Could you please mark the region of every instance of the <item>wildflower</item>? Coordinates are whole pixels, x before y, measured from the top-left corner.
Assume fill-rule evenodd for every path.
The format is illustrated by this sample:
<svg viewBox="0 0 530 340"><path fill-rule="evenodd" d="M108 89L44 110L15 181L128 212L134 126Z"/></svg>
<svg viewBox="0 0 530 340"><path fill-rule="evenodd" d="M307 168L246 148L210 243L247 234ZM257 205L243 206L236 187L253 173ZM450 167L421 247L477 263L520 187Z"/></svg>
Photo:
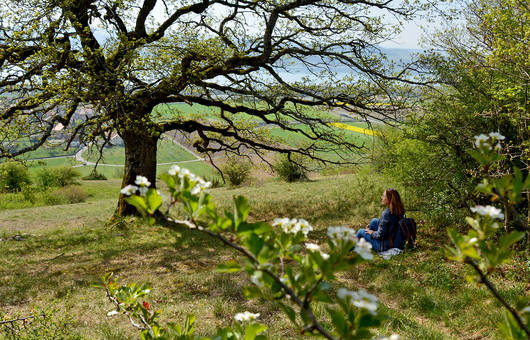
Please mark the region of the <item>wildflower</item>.
<svg viewBox="0 0 530 340"><path fill-rule="evenodd" d="M147 311L148 309L149 311L150 304L148 302L144 301L143 300L143 305Z"/></svg>
<svg viewBox="0 0 530 340"><path fill-rule="evenodd" d="M503 219L504 215L501 210L492 206L476 206L469 209L471 210L471 211L479 214L483 216L488 216L494 219Z"/></svg>
<svg viewBox="0 0 530 340"><path fill-rule="evenodd" d="M327 233L328 237L330 237L330 238L335 245L339 240L347 241L356 241L356 236L355 231L354 229L342 226L338 226L340 227L329 227Z"/></svg>
<svg viewBox="0 0 530 340"><path fill-rule="evenodd" d="M149 187L151 184L146 177L142 176L136 176L135 184L141 187Z"/></svg>
<svg viewBox="0 0 530 340"><path fill-rule="evenodd" d="M168 174L172 176L178 175L180 173L181 169L178 165L174 165L168 170Z"/></svg>
<svg viewBox="0 0 530 340"><path fill-rule="evenodd" d="M237 313L234 317L235 320L242 323L245 322L251 321L256 319L261 315L258 313L253 313L246 311L242 313Z"/></svg>
<svg viewBox="0 0 530 340"><path fill-rule="evenodd" d="M369 260L373 259L373 255L371 251L372 247L372 244L368 242L363 238L361 238L356 244L354 250L356 252L364 259Z"/></svg>
<svg viewBox="0 0 530 340"><path fill-rule="evenodd" d="M125 195L129 196L135 194L138 189L138 187L134 185L128 185L123 188L122 188L120 192Z"/></svg>

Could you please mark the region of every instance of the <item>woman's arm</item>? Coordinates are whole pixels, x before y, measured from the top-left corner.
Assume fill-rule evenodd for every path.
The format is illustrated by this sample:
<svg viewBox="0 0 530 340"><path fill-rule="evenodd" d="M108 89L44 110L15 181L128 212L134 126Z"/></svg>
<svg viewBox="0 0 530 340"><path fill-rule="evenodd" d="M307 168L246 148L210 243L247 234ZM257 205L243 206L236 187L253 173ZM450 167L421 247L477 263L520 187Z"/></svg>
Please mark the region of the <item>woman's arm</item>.
<svg viewBox="0 0 530 340"><path fill-rule="evenodd" d="M382 214L379 220L378 229L371 234L372 239L381 240L387 238L388 232L390 230L391 224L391 216L390 212L387 208Z"/></svg>

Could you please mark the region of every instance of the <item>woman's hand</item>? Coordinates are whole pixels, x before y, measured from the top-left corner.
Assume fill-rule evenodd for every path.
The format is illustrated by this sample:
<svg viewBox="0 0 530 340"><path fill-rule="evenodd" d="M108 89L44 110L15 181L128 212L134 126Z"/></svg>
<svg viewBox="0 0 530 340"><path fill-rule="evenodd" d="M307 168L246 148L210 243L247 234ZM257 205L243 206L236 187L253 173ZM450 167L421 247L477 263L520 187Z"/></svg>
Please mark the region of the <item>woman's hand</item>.
<svg viewBox="0 0 530 340"><path fill-rule="evenodd" d="M367 229L366 232L369 236L370 235L373 233L373 230Z"/></svg>

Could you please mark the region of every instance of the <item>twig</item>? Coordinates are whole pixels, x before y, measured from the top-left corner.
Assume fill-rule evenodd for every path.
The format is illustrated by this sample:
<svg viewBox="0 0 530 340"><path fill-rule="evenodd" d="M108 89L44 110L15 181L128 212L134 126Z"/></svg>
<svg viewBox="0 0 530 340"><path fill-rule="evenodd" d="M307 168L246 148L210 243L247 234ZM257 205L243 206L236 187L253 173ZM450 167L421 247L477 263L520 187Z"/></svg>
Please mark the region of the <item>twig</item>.
<svg viewBox="0 0 530 340"><path fill-rule="evenodd" d="M8 323L12 324L18 321L24 321L30 319L31 319L42 316L43 317L45 317L45 313L43 313L39 315L34 315L30 316L17 318L10 320L6 320L0 321L0 325L3 325Z"/></svg>
<svg viewBox="0 0 530 340"><path fill-rule="evenodd" d="M219 233L215 233L203 227L202 227L191 221L185 220L174 220L163 216L167 225L168 224L174 226L186 226L192 229L195 229L210 236L218 239L223 243L241 253L252 261L260 270L268 275L273 279L274 279L291 298L307 315L311 320L312 324L305 328L303 330L316 329L326 338L332 340L338 340L334 337L320 324L309 306L307 306L293 290L282 282L282 280L268 268L260 268L260 264L256 257L246 249L234 243L227 239Z"/></svg>
<svg viewBox="0 0 530 340"><path fill-rule="evenodd" d="M50 259L46 260L47 261L52 261L56 259L65 255L64 251L63 253L61 253L54 257Z"/></svg>
<svg viewBox="0 0 530 340"><path fill-rule="evenodd" d="M148 329L151 330L151 329L150 325L146 322L144 318L139 315L140 319L145 326L140 325L135 322L132 316L126 309L122 309L119 301L113 296L111 294L107 286L105 284L104 288L105 287L107 297L112 303L116 305L116 311L120 311L128 317L131 324L136 328L140 330L144 330Z"/></svg>
<svg viewBox="0 0 530 340"><path fill-rule="evenodd" d="M515 319L519 325L525 332L530 339L530 331L524 323L515 309L510 305L501 297L499 293L493 285L487 278L487 277L473 260L469 259L466 263L470 264L479 275L481 279L481 282L485 284L486 286L491 292L512 315Z"/></svg>

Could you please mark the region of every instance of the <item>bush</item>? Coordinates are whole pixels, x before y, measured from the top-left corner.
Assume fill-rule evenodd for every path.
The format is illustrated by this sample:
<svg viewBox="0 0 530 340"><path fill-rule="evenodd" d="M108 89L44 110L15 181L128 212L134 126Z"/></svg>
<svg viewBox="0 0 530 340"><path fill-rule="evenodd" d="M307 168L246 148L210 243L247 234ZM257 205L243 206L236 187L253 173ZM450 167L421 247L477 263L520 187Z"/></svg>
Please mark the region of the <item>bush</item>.
<svg viewBox="0 0 530 340"><path fill-rule="evenodd" d="M31 184L31 180L27 169L25 165L15 162L9 162L4 164L0 165L0 191L15 192L19 192L23 187Z"/></svg>
<svg viewBox="0 0 530 340"><path fill-rule="evenodd" d="M100 173L95 170L93 170L90 174L82 178L84 180L107 180L107 177L101 173Z"/></svg>
<svg viewBox="0 0 530 340"><path fill-rule="evenodd" d="M71 185L56 190L56 191L50 193L46 193L44 197L45 202L49 205L72 204L84 202L89 196L86 192L82 190L79 186L75 185Z"/></svg>
<svg viewBox="0 0 530 340"><path fill-rule="evenodd" d="M56 180L57 186L62 187L78 184L78 179L81 177L81 173L75 169L71 167L59 167L61 168L54 169L54 170L56 174Z"/></svg>
<svg viewBox="0 0 530 340"><path fill-rule="evenodd" d="M79 179L81 175L78 171L70 167L66 167L52 168L45 167L37 172L37 182L41 189L44 191L51 187L64 187L70 185L78 184L77 179Z"/></svg>
<svg viewBox="0 0 530 340"><path fill-rule="evenodd" d="M307 174L302 166L293 162L286 157L282 157L274 164L273 168L276 173L280 179L289 182L294 182L298 181L307 180Z"/></svg>
<svg viewBox="0 0 530 340"><path fill-rule="evenodd" d="M237 186L242 184L247 181L250 175L251 165L249 161L247 160L232 158L230 158L224 165L222 168L222 173L228 177L228 181L231 186Z"/></svg>
<svg viewBox="0 0 530 340"><path fill-rule="evenodd" d="M56 185L56 179L54 173L48 167L44 167L37 171L36 176L36 180L37 184L42 191L46 191L47 189Z"/></svg>

